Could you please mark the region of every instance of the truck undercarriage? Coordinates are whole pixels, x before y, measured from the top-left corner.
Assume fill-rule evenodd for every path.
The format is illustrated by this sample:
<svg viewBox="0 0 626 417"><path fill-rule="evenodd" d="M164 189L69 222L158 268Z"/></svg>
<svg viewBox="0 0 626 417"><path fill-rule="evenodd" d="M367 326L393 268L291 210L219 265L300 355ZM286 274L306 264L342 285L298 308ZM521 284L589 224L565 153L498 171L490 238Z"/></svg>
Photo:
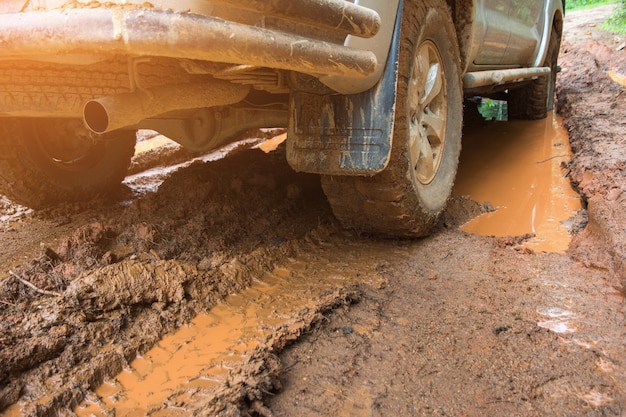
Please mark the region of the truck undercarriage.
<svg viewBox="0 0 626 417"><path fill-rule="evenodd" d="M126 2L107 3L57 0L10 1L0 5L0 112L4 157L0 157L1 192L26 205L39 207L102 193L122 180L134 146L134 130L151 128L173 139L192 152L204 152L228 144L238 133L257 127L288 127L287 158L294 170L323 174L322 183L336 214L346 226L388 235L419 236L428 232L445 205L453 183L460 146L463 94L521 91L509 107L521 118L543 117L548 107L560 37L561 4L550 0L544 12L538 13L536 26L554 28L552 38L523 42L524 48L503 44L481 53L480 36L489 36L485 14L476 4L457 0L400 1L356 0L241 0ZM508 39L536 36L517 21ZM379 214L368 214L371 205L386 206L391 213L382 223ZM493 54L509 51L515 62L499 65ZM352 189L363 189L348 199ZM397 175L409 181L397 183Z"/></svg>

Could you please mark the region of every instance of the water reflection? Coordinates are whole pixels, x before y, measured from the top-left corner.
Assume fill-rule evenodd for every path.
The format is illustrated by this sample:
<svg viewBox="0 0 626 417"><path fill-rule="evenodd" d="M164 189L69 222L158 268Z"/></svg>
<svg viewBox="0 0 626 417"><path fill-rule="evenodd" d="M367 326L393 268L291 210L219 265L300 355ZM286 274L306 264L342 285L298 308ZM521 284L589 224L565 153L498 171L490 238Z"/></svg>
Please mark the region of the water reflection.
<svg viewBox="0 0 626 417"><path fill-rule="evenodd" d="M574 215L580 208L580 198L572 189L560 164L568 160L571 154L568 137L558 116L550 115L547 119L536 121L520 121L492 122L485 126L466 133L463 139L463 147L455 191L455 195L468 195L473 199L482 203L489 202L497 210L482 215L465 224L462 229L470 233L492 236L519 236L527 234L535 234L523 245L538 251L562 252L566 250L570 240L569 232L561 223Z"/></svg>

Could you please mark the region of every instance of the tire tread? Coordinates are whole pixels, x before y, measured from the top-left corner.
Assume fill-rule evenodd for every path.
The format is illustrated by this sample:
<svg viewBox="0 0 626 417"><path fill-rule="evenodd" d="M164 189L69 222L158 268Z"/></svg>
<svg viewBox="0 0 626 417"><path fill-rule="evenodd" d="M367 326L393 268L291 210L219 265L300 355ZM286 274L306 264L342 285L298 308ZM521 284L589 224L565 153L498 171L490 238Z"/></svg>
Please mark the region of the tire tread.
<svg viewBox="0 0 626 417"><path fill-rule="evenodd" d="M398 109L394 123L394 138L389 165L385 170L372 177L332 176L322 176L322 186L335 215L344 227L378 235L393 237L421 237L429 234L444 208L440 207L434 210L427 208L417 195L410 171L414 169L410 164L406 144L408 133L408 121L402 104L406 100L412 57L406 58L407 51L414 51L413 41L408 36L403 35L401 39L398 85ZM401 35L419 27L426 17L428 12L435 9L442 15L450 13L445 1L439 0L427 0L419 2L404 2ZM459 152L462 117L462 96L460 74L460 68L457 67L457 85L448 85L449 91L456 88L459 99L459 113L452 129L458 130ZM452 36L451 42L456 51L447 51L458 57L458 51L453 24L450 20L446 29ZM453 164L458 164L458 154Z"/></svg>

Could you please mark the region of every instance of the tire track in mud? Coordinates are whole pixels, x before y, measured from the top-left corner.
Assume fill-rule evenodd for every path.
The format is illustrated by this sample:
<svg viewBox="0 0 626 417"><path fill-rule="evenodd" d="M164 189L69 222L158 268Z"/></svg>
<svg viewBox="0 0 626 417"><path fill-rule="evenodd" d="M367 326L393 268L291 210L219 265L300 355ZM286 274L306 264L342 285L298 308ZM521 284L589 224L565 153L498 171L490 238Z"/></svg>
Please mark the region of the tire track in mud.
<svg viewBox="0 0 626 417"><path fill-rule="evenodd" d="M272 271L276 262L296 255L301 245L333 221L316 177L294 173L286 164L283 151L266 156L257 151L247 151L228 159L209 164L197 163L174 174L162 184L158 192L135 201L127 207L111 206L90 213L95 220L79 226L55 248L44 248L42 255L14 272L39 289L57 291L61 296L52 298L25 286L20 280L7 277L0 282L0 333L0 410L19 401L22 415L56 415L60 409L78 404L87 392L122 370L138 355L144 353L164 335L185 324L198 314L207 311L230 295L248 287L255 278ZM15 405L5 413L9 416L18 409Z"/></svg>
<svg viewBox="0 0 626 417"><path fill-rule="evenodd" d="M111 381L96 390L96 395L75 410L79 416L104 415L113 411L126 415L193 415L199 411L204 416L238 410L243 405L250 410L262 410L262 399L264 392L277 391L277 373L281 365L274 356L290 341L296 340L302 333L323 319L323 313L335 307L350 303L359 297L358 285L367 284L380 288L387 281L376 271L381 267L375 256L369 256L369 262L358 262L349 255L345 256L335 244L316 243L302 244L296 259L285 259L271 272L259 277L250 287L228 297L207 314L199 314L192 322L191 326L185 326L162 340Z"/></svg>

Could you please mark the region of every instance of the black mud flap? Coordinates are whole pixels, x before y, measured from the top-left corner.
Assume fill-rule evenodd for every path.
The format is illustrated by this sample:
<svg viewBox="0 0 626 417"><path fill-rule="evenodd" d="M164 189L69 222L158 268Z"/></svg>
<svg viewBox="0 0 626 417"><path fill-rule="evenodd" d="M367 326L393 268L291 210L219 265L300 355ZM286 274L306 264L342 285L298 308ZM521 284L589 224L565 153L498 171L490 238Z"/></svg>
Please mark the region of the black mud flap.
<svg viewBox="0 0 626 417"><path fill-rule="evenodd" d="M402 6L400 1L391 48L383 75L377 85L365 92L353 95L326 94L322 95L297 91L292 94L290 100L290 116L287 145L287 160L295 171L331 175L350 175L371 176L381 171L387 166L390 156L395 117L400 23Z"/></svg>

